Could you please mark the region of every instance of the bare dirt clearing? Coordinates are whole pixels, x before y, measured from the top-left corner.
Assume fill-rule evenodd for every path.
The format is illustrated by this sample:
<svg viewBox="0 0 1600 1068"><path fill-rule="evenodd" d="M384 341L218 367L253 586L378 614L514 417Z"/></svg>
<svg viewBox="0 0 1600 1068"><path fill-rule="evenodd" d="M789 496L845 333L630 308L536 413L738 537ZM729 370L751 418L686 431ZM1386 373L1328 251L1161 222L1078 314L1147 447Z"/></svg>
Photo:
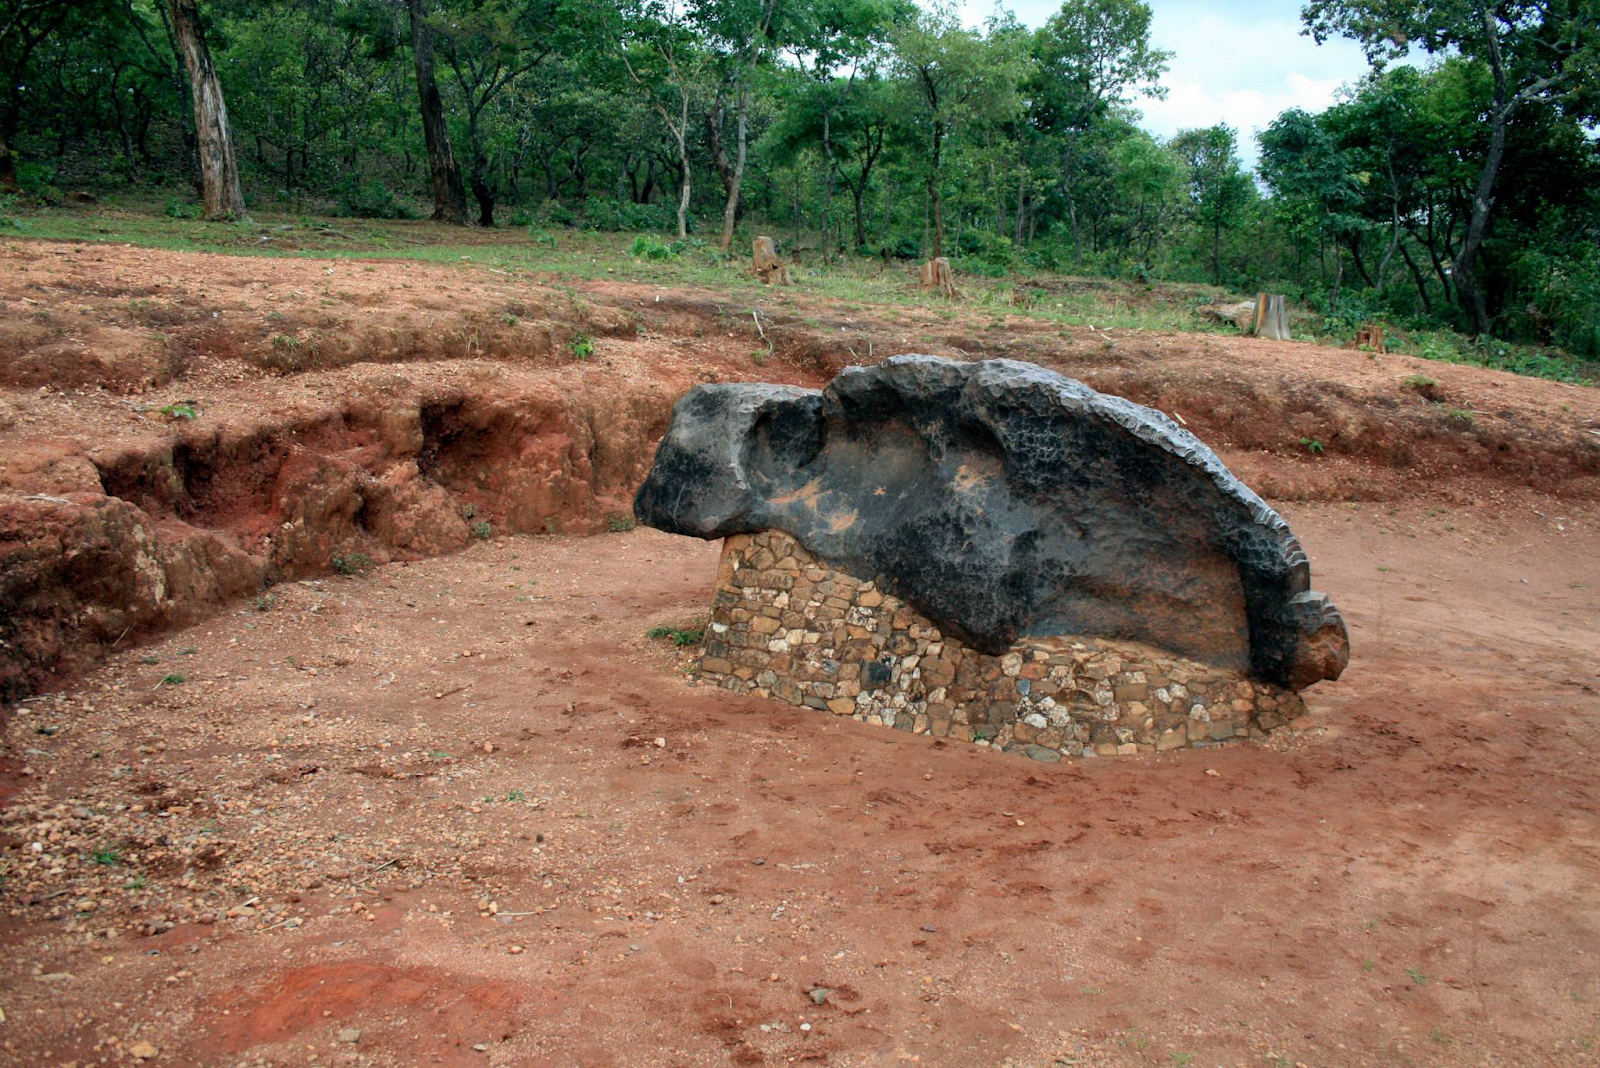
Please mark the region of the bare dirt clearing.
<svg viewBox="0 0 1600 1068"><path fill-rule="evenodd" d="M616 283L582 286L578 302L530 282L412 264L342 265L374 295L343 328L372 339L403 289L450 290L416 338L448 338L466 309L510 299L549 310L549 345L399 354L285 368L244 357L243 337L271 352L270 299L308 292L327 265L7 242L0 301L83 319L52 337L97 355L124 350L77 333L147 330L112 316L118 301L82 287L108 273L184 288L176 310L217 295L221 334L196 330L175 375L156 387L102 368L66 390L8 379L0 443L0 502L13 584L81 591L120 543L88 557L62 533L101 509L122 514L169 578L177 546L237 584L174 586L141 610L111 581L32 636L55 644L12 665L43 694L8 708L2 943L14 967L0 986L0 1061L19 1064L131 1060L148 1043L158 1063L839 1064L1583 1064L1600 1043L1600 861L1591 752L1600 740L1599 406L1592 390L1295 343L952 324L916 309L839 324L803 304L768 308L779 348L763 367L747 308ZM1342 680L1306 693L1318 730L1285 744L1049 766L692 686L679 655L644 630L704 614L717 547L643 531L595 534L626 501L675 395L707 376L815 382L870 337L875 358L906 350L1027 357L1183 416L1238 472L1282 505L1351 626L1353 660ZM434 505L415 542L381 519L399 478ZM394 561L355 578L330 575L334 553ZM1399 381L1420 372L1447 393L1436 402ZM586 361L560 340L583 331L597 338ZM192 398L194 421L153 410Z"/></svg>

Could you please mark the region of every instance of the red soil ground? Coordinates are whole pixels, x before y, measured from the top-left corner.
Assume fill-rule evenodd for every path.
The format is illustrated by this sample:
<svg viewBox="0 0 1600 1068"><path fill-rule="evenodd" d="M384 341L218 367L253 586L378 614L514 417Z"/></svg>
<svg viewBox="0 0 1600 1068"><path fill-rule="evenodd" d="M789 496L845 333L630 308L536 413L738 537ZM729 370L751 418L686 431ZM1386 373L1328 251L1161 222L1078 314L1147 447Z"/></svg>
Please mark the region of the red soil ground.
<svg viewBox="0 0 1600 1068"><path fill-rule="evenodd" d="M718 547L645 531L542 535L489 480L422 461L419 477L452 507L480 502L505 533L445 557L399 548L381 525L322 528L264 594L206 595L32 669L43 690L6 708L1 904L0 1063L354 1064L1321 1065L1591 1064L1600 1056L1600 858L1591 754L1600 742L1600 540L1593 390L1303 345L1177 335L1056 338L1022 324L982 346L924 332L918 322L873 325L876 355L919 350L1025 355L1181 414L1283 509L1352 628L1351 668L1306 694L1317 729L1285 743L1049 765L709 690L684 672L692 656L644 632L703 614ZM673 395L708 374L817 382L836 357L824 335L791 327L777 359L752 368L748 337L718 332L712 296L687 295L579 367L559 346L518 348L300 371L252 364L242 343L189 350L179 374L153 389L106 371L68 391L16 381L4 393L0 512L31 517L29 495L60 495L40 520L105 505L107 458L276 426L292 440L298 425L273 413L345 405L380 373L404 378L395 395L522 398L543 391ZM116 273L236 295L243 338L275 296L307 288L323 265L5 243L46 296L103 330L137 331L77 284ZM649 453L655 410L646 403L618 441L590 425L591 488L547 506L594 531ZM255 515L215 507L191 477L151 525L262 560L280 544ZM530 307L549 292L438 268L388 264L372 285L452 285L462 307L496 284ZM380 477L407 454L375 430L370 439L293 441L322 460ZM1451 421L1396 381L1420 367L1476 418ZM472 461L498 471L514 453L540 472L539 427L507 424L508 450ZM394 561L358 577L328 576L326 551L361 546ZM593 316L650 315L633 288L590 286ZM134 410L191 395L203 402L203 428ZM539 424L573 438L585 400ZM63 644L88 631L77 616L51 624ZM579 329L552 300L551 331ZM5 562L35 543L2 543Z"/></svg>

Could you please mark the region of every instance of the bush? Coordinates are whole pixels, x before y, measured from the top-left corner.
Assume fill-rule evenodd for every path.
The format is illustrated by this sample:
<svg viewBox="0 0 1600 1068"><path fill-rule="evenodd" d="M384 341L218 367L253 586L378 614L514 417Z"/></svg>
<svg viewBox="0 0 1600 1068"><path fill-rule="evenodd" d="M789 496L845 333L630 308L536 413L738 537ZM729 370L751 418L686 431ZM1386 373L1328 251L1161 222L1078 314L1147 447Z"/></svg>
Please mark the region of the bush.
<svg viewBox="0 0 1600 1068"><path fill-rule="evenodd" d="M606 198L591 197L586 199L583 210L584 224L587 229L607 232L662 230L667 229L675 219L663 206L652 204L638 204Z"/></svg>
<svg viewBox="0 0 1600 1068"><path fill-rule="evenodd" d="M534 244L554 249L558 246L556 237L547 230L539 223L535 222L527 226L527 231L530 239Z"/></svg>
<svg viewBox="0 0 1600 1068"><path fill-rule="evenodd" d="M331 565L336 572L347 577L359 576L370 570L373 565L371 557L361 551L353 551L348 553L334 553L331 559Z"/></svg>
<svg viewBox="0 0 1600 1068"><path fill-rule="evenodd" d="M546 222L550 224L570 228L575 226L578 221L577 213L559 201L547 201L542 209L542 214Z"/></svg>
<svg viewBox="0 0 1600 1068"><path fill-rule="evenodd" d="M1014 249L1010 238L984 230L970 228L963 231L957 243L959 254L967 269L976 273L989 273L977 269L977 265L988 268L1001 268L1002 272L1011 268L1014 262Z"/></svg>
<svg viewBox="0 0 1600 1068"><path fill-rule="evenodd" d="M196 217L197 212L194 206L173 198L169 198L163 212L165 216L176 219L192 219Z"/></svg>
<svg viewBox="0 0 1600 1068"><path fill-rule="evenodd" d="M397 200L391 190L377 179L358 180L353 177L345 177L336 189L336 213L345 217L379 219L399 219L416 217L416 213Z"/></svg>
<svg viewBox="0 0 1600 1068"><path fill-rule="evenodd" d="M653 235L641 234L635 238L630 252L634 257L661 262L677 259L680 250L677 243L670 245Z"/></svg>

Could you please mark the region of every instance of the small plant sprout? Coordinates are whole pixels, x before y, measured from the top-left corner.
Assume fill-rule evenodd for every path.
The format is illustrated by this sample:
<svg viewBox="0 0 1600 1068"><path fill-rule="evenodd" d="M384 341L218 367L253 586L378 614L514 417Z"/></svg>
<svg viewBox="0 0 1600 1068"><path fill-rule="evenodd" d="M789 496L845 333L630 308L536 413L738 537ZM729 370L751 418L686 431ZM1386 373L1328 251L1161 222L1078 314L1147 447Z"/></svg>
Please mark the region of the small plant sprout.
<svg viewBox="0 0 1600 1068"><path fill-rule="evenodd" d="M193 399L164 405L158 408L158 412L171 418L186 420L194 420L198 415L198 409Z"/></svg>
<svg viewBox="0 0 1600 1068"><path fill-rule="evenodd" d="M592 336L586 333L580 333L574 337L570 344L571 353L580 361L586 361L595 353L595 344Z"/></svg>
<svg viewBox="0 0 1600 1068"><path fill-rule="evenodd" d="M374 565L370 556L362 552L353 551L348 553L338 552L334 553L331 559L331 565L338 574L348 577L352 577L362 575Z"/></svg>
<svg viewBox="0 0 1600 1068"><path fill-rule="evenodd" d="M621 533L633 530L636 526L636 522L633 517L622 513L616 513L609 516L607 520L607 529L613 533Z"/></svg>
<svg viewBox="0 0 1600 1068"><path fill-rule="evenodd" d="M704 632L702 626L697 623L682 627L656 626L649 628L646 632L646 638L653 640L670 639L676 647L684 647L697 644L702 640Z"/></svg>
<svg viewBox="0 0 1600 1068"><path fill-rule="evenodd" d="M179 673L169 673L162 676L158 685L171 686L182 685L187 681L187 677Z"/></svg>
<svg viewBox="0 0 1600 1068"><path fill-rule="evenodd" d="M1316 455L1324 453L1325 447L1322 441L1318 439L1304 437L1300 439L1299 444L1303 447L1310 453Z"/></svg>
<svg viewBox="0 0 1600 1068"><path fill-rule="evenodd" d="M471 532L474 537L483 540L487 540L493 536L493 529L491 524L486 521L478 521L472 525Z"/></svg>

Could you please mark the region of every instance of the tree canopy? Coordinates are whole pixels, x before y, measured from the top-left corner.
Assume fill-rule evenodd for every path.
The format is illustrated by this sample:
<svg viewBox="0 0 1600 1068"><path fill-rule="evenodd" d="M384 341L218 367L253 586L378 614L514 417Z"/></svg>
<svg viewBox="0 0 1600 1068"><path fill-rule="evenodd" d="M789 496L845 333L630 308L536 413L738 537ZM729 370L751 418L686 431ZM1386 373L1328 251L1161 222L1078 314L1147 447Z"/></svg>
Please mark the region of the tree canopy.
<svg viewBox="0 0 1600 1068"><path fill-rule="evenodd" d="M979 28L964 24L952 7L899 0L0 0L0 196L54 197L69 189L147 188L187 211L192 187L214 217L281 208L391 217L426 214L459 225L671 230L734 248L740 227L762 226L826 258L859 253L909 258L951 255L961 271L1001 274L1033 268L1190 280L1289 292L1340 322L1383 316L1600 353L1600 0L1312 0L1303 10L1305 32L1318 40L1348 36L1366 50L1372 68L1320 113L1287 110L1259 134L1260 167L1244 169L1239 131L1225 123L1160 139L1138 128L1140 103L1161 94L1169 56L1151 44L1152 11L1144 0L1068 0L1034 30L1001 11Z"/></svg>

